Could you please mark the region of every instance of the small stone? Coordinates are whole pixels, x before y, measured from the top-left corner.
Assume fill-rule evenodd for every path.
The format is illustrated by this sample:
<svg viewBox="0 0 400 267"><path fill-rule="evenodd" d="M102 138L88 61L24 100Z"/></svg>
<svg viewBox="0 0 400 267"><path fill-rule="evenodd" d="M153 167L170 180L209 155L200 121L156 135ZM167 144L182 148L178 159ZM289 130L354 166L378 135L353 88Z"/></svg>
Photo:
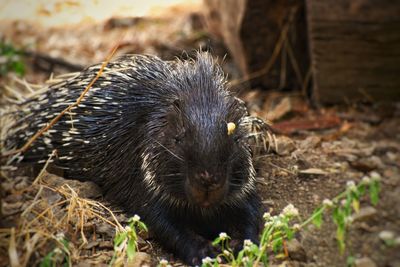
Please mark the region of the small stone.
<svg viewBox="0 0 400 267"><path fill-rule="evenodd" d="M303 262L307 262L307 256L305 251L303 247L300 242L296 239L292 239L291 241L287 242L287 248L290 260L294 260Z"/></svg>
<svg viewBox="0 0 400 267"><path fill-rule="evenodd" d="M111 241L105 240L107 241L100 241L99 246L97 246L101 249L108 249L113 248L113 243Z"/></svg>
<svg viewBox="0 0 400 267"><path fill-rule="evenodd" d="M394 239L395 235L394 232L388 230L384 230L379 233L379 238L384 241L386 241Z"/></svg>
<svg viewBox="0 0 400 267"><path fill-rule="evenodd" d="M356 221L360 221L360 222L368 220L373 217L377 214L377 210L373 207L372 206L368 206L360 209L359 212L353 215L353 220Z"/></svg>
<svg viewBox="0 0 400 267"><path fill-rule="evenodd" d="M14 214L21 210L21 208L23 204L22 202L18 202L12 203L3 202L2 205L2 215L6 216Z"/></svg>
<svg viewBox="0 0 400 267"><path fill-rule="evenodd" d="M152 262L151 257L150 255L144 252L136 252L134 257L132 261L129 262L124 266L129 267L148 267L152 266Z"/></svg>
<svg viewBox="0 0 400 267"><path fill-rule="evenodd" d="M113 236L115 234L115 230L114 227L107 223L101 222L103 223L96 224L96 232L100 234L104 234L108 236Z"/></svg>
<svg viewBox="0 0 400 267"><path fill-rule="evenodd" d="M354 169L364 172L368 172L379 168L383 168L384 166L383 162L382 161L379 157L375 156L371 156L366 158L363 157L358 159L359 160L351 161L350 164Z"/></svg>
<svg viewBox="0 0 400 267"><path fill-rule="evenodd" d="M354 263L354 267L375 267L377 266L374 261L373 261L369 258L368 257L364 257L362 258L356 259Z"/></svg>
<svg viewBox="0 0 400 267"><path fill-rule="evenodd" d="M100 242L98 241L91 241L87 243L84 247L86 249L90 249L99 245Z"/></svg>
<svg viewBox="0 0 400 267"><path fill-rule="evenodd" d="M293 140L288 137L284 136L280 136L278 137L277 138L277 146L276 153L281 156L289 155L297 149L297 148Z"/></svg>
<svg viewBox="0 0 400 267"><path fill-rule="evenodd" d="M305 139L299 142L299 148L304 149L302 150L312 149L318 146L321 142L321 138L318 136L310 136Z"/></svg>

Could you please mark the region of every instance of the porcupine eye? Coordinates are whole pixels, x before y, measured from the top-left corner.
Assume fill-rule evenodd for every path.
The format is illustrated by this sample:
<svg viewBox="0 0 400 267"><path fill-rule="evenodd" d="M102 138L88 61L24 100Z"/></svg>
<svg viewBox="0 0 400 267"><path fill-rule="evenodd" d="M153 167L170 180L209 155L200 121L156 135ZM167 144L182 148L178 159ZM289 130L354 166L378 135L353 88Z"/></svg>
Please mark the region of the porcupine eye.
<svg viewBox="0 0 400 267"><path fill-rule="evenodd" d="M184 131L181 131L183 132L177 134L174 139L175 144L181 144L183 141L184 135Z"/></svg>

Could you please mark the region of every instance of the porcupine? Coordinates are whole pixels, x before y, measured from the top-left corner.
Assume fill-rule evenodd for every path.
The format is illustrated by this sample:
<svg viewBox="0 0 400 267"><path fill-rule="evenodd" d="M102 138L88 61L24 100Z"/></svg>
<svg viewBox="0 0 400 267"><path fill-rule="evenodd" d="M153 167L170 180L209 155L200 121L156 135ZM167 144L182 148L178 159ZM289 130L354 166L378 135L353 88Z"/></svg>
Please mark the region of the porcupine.
<svg viewBox="0 0 400 267"><path fill-rule="evenodd" d="M161 245L189 264L200 264L203 257L215 255L215 250L210 241L224 231L240 244L245 238L257 242L259 230L261 203L256 191L254 169L245 125L248 115L244 104L227 90L226 78L222 71L209 54L198 52L196 60L164 61L155 56L126 55L108 63L103 73L90 89L80 104L75 107L34 143L23 156L22 161L44 163L53 149L57 149L58 156L53 163L63 169L65 177L95 182L101 187L106 198L120 206L130 215L139 214ZM22 104L18 122L10 131L6 145L9 149L20 147L36 132L69 105L75 102L84 89L99 71L101 65L94 65L82 71L77 76L53 85L47 90ZM237 126L232 133L228 128L228 122Z"/></svg>

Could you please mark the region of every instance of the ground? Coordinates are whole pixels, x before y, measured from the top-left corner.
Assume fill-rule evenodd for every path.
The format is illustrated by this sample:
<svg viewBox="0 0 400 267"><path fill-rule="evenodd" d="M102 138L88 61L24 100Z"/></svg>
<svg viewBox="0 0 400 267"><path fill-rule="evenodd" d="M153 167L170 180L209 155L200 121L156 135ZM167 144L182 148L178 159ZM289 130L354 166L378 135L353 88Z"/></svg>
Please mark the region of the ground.
<svg viewBox="0 0 400 267"><path fill-rule="evenodd" d="M290 94L266 93L260 89L244 90L241 96L245 100L252 114L271 121L278 145L272 152L255 156L258 186L266 211L277 214L290 203L299 209L301 218L305 219L326 199L330 199L346 189L347 181L358 182L365 176L377 171L381 177L381 192L377 206L372 205L368 198L362 198L360 212L354 216L354 221L348 229L345 252L340 254L335 237L335 227L329 214L325 215L322 227L318 229L312 225L296 234L296 241L290 244L288 258L273 261L275 265L284 262L285 266L344 266L354 257L356 266L400 266L399 244L390 246L382 240L382 232L389 231L399 240L400 232L400 105L391 103L364 103L345 106L341 105L311 109L304 97ZM104 201L97 187L93 184L64 179L60 176L44 172L30 179L25 174L30 172L29 168L13 169L4 165L2 169L2 211L0 237L0 266L37 265L51 252L59 264L65 259L75 266L107 266L114 255L113 240L116 229L129 223L126 216ZM128 30L110 22L102 28L106 37L97 39L95 46L89 36L84 38L84 52L70 47L66 50L65 36L59 30L37 33L27 33L27 28L18 23L19 35L9 36L13 40L21 40L28 35L35 36L39 53L48 50L55 56L65 55L66 60L78 64L90 64L103 59L113 45L106 39L118 35L118 31L126 31L123 51L154 52L165 58L170 58L178 50L209 43L207 33L196 31L198 19L193 13L178 22L175 28L184 30L164 33L168 21L153 21L142 20L134 22L132 28L141 29L149 27L162 34L158 40L144 33L130 35ZM176 266L180 262L163 251L152 240L151 235L141 234L139 241L139 251L145 252L137 255L133 267L146 263L154 266L161 259L167 259ZM86 29L72 32L72 46L77 47ZM38 82L45 81L44 75L28 70L27 79ZM235 74L228 56L225 68ZM171 36L175 38L168 46L164 45ZM91 31L95 37L99 27L93 27ZM221 56L225 53L218 50L214 53ZM53 38L46 44L47 34ZM220 41L214 40L217 47L221 47ZM182 25L189 25L187 32ZM62 250L53 251L56 246Z"/></svg>

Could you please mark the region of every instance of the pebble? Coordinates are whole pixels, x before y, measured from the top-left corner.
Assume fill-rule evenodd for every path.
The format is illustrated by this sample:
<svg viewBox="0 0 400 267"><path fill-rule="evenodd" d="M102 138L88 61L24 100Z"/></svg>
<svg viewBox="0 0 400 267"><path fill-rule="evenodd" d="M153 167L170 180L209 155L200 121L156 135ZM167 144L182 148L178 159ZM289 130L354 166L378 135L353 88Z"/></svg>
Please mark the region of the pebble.
<svg viewBox="0 0 400 267"><path fill-rule="evenodd" d="M362 258L356 259L354 263L354 267L377 267L376 263L369 258L368 257L364 257Z"/></svg>
<svg viewBox="0 0 400 267"><path fill-rule="evenodd" d="M307 256L305 251L301 243L296 239L293 239L288 242L287 243L287 248L290 260L294 260L303 262L307 262Z"/></svg>
<svg viewBox="0 0 400 267"><path fill-rule="evenodd" d="M100 242L98 241L91 241L87 243L84 247L86 249L90 249L99 245Z"/></svg>
<svg viewBox="0 0 400 267"><path fill-rule="evenodd" d="M366 207L362 207L359 211L359 212L353 215L353 219L354 221L358 221L362 222L368 220L373 217L377 214L377 210L373 207L372 206L368 206Z"/></svg>
<svg viewBox="0 0 400 267"><path fill-rule="evenodd" d="M96 232L99 234L104 234L108 236L113 236L115 234L115 230L114 227L107 223L103 222L96 224Z"/></svg>
<svg viewBox="0 0 400 267"><path fill-rule="evenodd" d="M152 266L152 262L151 257L148 253L142 252L136 252L134 257L132 261L124 265L127 267L148 267Z"/></svg>

